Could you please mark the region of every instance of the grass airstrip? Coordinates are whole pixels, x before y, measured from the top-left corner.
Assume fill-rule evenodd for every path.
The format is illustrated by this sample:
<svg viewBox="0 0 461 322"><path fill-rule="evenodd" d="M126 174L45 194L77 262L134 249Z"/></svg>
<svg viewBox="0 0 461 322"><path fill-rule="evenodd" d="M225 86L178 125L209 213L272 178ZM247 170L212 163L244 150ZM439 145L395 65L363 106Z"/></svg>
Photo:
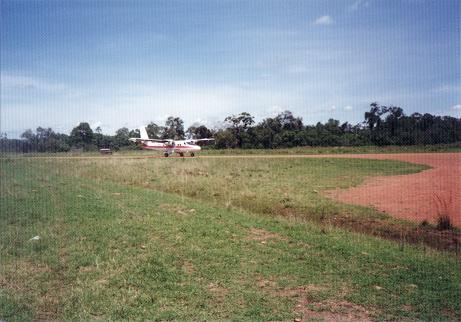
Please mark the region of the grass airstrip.
<svg viewBox="0 0 461 322"><path fill-rule="evenodd" d="M394 319L461 320L461 261L459 255L430 248L423 245L407 244L359 233L329 223L339 220L358 223L370 221L405 227L413 224L402 222L368 208L340 204L324 197L322 191L359 185L367 176L405 174L425 170L425 166L386 160L277 158L184 158L135 159L125 158L5 158L0 159L0 319L8 321L38 319L53 320L133 319L166 320L272 320L315 319L389 320Z"/></svg>

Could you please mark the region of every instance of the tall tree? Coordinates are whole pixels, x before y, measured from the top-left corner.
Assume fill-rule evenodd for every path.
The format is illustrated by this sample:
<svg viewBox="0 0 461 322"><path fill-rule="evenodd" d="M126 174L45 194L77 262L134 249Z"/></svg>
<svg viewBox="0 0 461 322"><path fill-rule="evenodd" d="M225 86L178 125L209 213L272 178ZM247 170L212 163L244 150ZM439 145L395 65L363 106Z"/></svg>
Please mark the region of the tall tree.
<svg viewBox="0 0 461 322"><path fill-rule="evenodd" d="M284 131L285 130L294 131L298 131L302 130L304 126L303 125L302 119L299 117L294 117L291 111L286 110L286 111L280 113L276 116L276 120L280 123Z"/></svg>
<svg viewBox="0 0 461 322"><path fill-rule="evenodd" d="M128 146L132 144L130 142L129 140L130 136L130 132L128 128L124 127L119 129L118 129L115 134L115 143L116 143L118 147Z"/></svg>
<svg viewBox="0 0 461 322"><path fill-rule="evenodd" d="M33 131L30 129L28 129L21 134L21 138L22 138L30 142L34 140L35 139L35 135Z"/></svg>
<svg viewBox="0 0 461 322"><path fill-rule="evenodd" d="M187 131L186 131L188 136L195 139L210 138L214 135L213 134L211 130L209 129L204 125L199 125L201 126L193 126L189 127Z"/></svg>
<svg viewBox="0 0 461 322"><path fill-rule="evenodd" d="M243 112L238 115L234 115L226 117L224 121L231 127L237 140L237 144L240 149L243 145L243 139L246 135L248 129L254 122L254 117L247 112Z"/></svg>
<svg viewBox="0 0 461 322"><path fill-rule="evenodd" d="M81 122L79 125L72 129L70 136L70 138L74 146L78 148L91 149L93 137L93 132L89 124L85 122Z"/></svg>
<svg viewBox="0 0 461 322"><path fill-rule="evenodd" d="M381 122L381 115L385 113L387 109L385 106L378 105L380 104L376 102L374 102L370 104L370 111L366 112L365 113L365 122L368 126L370 131L373 131L374 128L379 128L379 126Z"/></svg>
<svg viewBox="0 0 461 322"><path fill-rule="evenodd" d="M277 135L282 131L282 127L281 118L277 117L273 118L267 118L263 120L255 127L254 132L256 139L258 140L257 145L262 148L271 148L275 147L274 143L274 139L276 135Z"/></svg>
<svg viewBox="0 0 461 322"><path fill-rule="evenodd" d="M215 136L215 147L219 149L233 148L237 147L237 140L234 133L231 129L222 129L218 131L217 132Z"/></svg>
<svg viewBox="0 0 461 322"><path fill-rule="evenodd" d="M140 136L140 130L138 129L133 129L135 130L131 130L129 133L129 137L132 138L139 138Z"/></svg>
<svg viewBox="0 0 461 322"><path fill-rule="evenodd" d="M160 139L162 136L164 129L162 126L160 126L153 122L151 122L147 125L146 130L149 137L149 138L156 139Z"/></svg>
<svg viewBox="0 0 461 322"><path fill-rule="evenodd" d="M179 140L184 139L185 134L184 129L184 123L182 119L178 117L174 117L170 116L166 121L164 130L162 136L165 139L172 139Z"/></svg>

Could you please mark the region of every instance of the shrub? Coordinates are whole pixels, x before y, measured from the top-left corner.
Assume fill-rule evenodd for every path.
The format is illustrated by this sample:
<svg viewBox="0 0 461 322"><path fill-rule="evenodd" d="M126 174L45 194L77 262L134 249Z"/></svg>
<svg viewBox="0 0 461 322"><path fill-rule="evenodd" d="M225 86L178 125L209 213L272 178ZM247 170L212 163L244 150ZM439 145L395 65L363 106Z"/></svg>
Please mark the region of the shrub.
<svg viewBox="0 0 461 322"><path fill-rule="evenodd" d="M437 220L437 229L440 230L449 230L453 228L450 217L445 215L440 215Z"/></svg>

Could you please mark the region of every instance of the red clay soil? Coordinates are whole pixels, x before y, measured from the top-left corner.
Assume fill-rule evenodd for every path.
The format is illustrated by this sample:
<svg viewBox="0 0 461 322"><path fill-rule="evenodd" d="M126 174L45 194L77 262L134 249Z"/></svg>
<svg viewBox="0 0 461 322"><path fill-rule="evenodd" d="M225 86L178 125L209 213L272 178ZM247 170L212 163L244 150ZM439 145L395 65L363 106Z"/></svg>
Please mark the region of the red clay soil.
<svg viewBox="0 0 461 322"><path fill-rule="evenodd" d="M347 189L339 189L325 193L330 197L341 202L372 207L396 217L421 223L424 219L435 224L439 215L448 215L455 226L461 227L461 153L405 153L401 154L371 154L331 155L327 157L379 159L395 160L428 165L432 168L415 174L404 175L372 177L367 179L359 186Z"/></svg>

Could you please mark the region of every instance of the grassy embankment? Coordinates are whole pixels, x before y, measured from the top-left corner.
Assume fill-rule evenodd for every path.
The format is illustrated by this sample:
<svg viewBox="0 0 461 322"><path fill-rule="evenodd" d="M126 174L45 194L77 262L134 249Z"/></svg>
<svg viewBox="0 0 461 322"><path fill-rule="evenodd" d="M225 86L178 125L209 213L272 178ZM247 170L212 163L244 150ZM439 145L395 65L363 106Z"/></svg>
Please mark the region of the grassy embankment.
<svg viewBox="0 0 461 322"><path fill-rule="evenodd" d="M107 158L94 160L59 160L1 159L0 248L0 319L12 320L19 319L200 319L291 320L295 317L340 318L351 316L357 319L375 318L446 319L461 319L461 262L457 257L436 251L408 246L323 225L305 219L345 215L355 218L392 219L368 209L337 204L322 197L319 192L326 189L357 184L367 175L401 174L422 170L421 166L389 161L355 160L237 160L191 159L119 160ZM28 241L35 235L41 236L39 241Z"/></svg>

